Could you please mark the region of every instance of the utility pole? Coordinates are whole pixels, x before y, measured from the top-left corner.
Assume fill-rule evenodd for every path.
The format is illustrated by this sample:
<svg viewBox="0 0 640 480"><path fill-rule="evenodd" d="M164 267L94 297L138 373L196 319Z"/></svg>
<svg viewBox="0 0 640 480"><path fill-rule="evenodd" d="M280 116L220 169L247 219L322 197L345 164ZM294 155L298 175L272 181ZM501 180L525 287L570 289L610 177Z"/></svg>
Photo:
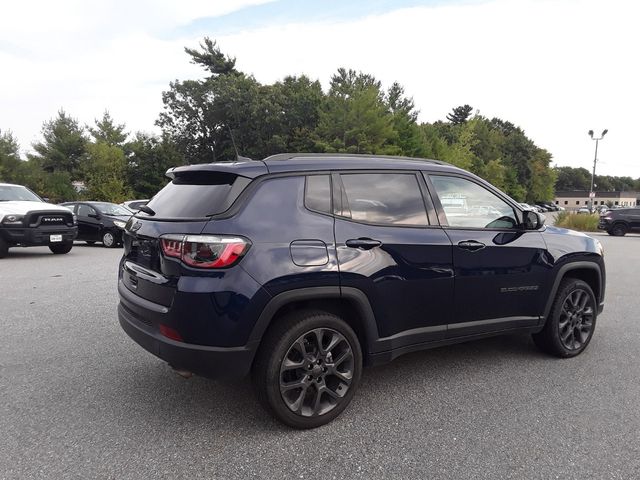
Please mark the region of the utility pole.
<svg viewBox="0 0 640 480"><path fill-rule="evenodd" d="M596 144L595 145L595 151L591 181L591 184L589 196L589 208L592 214L594 210L593 208L595 195L594 188L594 184L596 168L598 148L598 144L608 132L608 129L604 129L600 137L594 137L594 131L590 129L588 133L592 140L595 140Z"/></svg>

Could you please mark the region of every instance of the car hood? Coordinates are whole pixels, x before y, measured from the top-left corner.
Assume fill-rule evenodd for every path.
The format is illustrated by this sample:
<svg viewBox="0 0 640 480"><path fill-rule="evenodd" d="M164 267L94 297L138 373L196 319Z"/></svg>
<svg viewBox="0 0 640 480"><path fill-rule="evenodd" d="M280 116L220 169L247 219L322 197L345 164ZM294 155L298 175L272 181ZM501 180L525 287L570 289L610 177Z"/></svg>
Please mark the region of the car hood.
<svg viewBox="0 0 640 480"><path fill-rule="evenodd" d="M560 227L548 225L545 229L544 233L549 234L569 235L576 237L585 237L592 238L584 233L577 231Z"/></svg>
<svg viewBox="0 0 640 480"><path fill-rule="evenodd" d="M541 233L550 253L556 262L566 257L577 256L588 256L601 257L603 251L600 242L596 239L590 236L580 232L554 226L546 226Z"/></svg>
<svg viewBox="0 0 640 480"><path fill-rule="evenodd" d="M32 211L50 211L70 213L70 210L64 207L43 202L27 201L4 201L0 203L0 222L7 215L13 214L18 215L24 215Z"/></svg>
<svg viewBox="0 0 640 480"><path fill-rule="evenodd" d="M104 217L113 220L118 220L122 221L127 222L131 216L132 215L104 215Z"/></svg>

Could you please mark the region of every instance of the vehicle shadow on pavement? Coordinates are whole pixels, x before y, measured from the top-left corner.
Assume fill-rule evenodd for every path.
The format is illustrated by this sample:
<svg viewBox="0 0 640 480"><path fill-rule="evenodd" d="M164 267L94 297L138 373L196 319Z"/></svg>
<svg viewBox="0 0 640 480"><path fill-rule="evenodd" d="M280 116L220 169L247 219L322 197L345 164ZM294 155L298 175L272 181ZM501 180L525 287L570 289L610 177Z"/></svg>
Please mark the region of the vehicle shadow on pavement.
<svg viewBox="0 0 640 480"><path fill-rule="evenodd" d="M260 432L291 432L289 428L272 419L256 400L249 379L231 382L217 381L195 376L189 379L181 378L164 363L127 365L128 374L118 376L118 389L126 393L127 418L133 425L155 423L159 419L191 429L205 429L208 433L232 431L236 434L254 435ZM491 375L505 368L514 369L518 363L526 370L541 361L554 360L540 353L527 335L509 335L438 348L405 355L384 366L365 368L361 384L348 413L338 418L335 422L349 421L349 415L382 413L397 408L396 402L405 402L407 397L422 397L426 390L446 389L449 382L457 382L461 378L476 378L480 372ZM468 382L472 389L475 381ZM139 418L131 418L132 414Z"/></svg>
<svg viewBox="0 0 640 480"><path fill-rule="evenodd" d="M6 257L2 258L1 262L4 264L14 260L29 258L48 257L54 257L53 253L47 249L47 250L28 248L12 247ZM61 256L66 256L72 254L73 250L65 255L55 255L56 257Z"/></svg>

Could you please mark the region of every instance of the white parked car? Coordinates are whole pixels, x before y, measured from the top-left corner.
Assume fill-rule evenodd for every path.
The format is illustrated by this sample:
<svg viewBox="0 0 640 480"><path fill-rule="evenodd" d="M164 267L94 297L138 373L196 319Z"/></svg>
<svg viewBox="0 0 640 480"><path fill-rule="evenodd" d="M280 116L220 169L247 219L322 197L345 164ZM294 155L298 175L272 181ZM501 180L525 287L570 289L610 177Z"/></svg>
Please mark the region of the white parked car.
<svg viewBox="0 0 640 480"><path fill-rule="evenodd" d="M73 241L78 234L77 220L73 214L66 208L47 203L36 194L24 186L4 183L0 183L0 258L6 257L10 247L47 246L55 254L66 254L72 249Z"/></svg>

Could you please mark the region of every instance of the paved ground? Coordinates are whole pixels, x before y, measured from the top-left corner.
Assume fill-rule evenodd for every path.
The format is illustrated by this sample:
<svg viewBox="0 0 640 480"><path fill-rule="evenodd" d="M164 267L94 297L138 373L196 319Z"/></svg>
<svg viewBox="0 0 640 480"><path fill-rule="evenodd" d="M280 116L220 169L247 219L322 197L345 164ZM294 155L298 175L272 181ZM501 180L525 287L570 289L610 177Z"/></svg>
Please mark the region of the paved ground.
<svg viewBox="0 0 640 480"><path fill-rule="evenodd" d="M608 271L607 306L588 351L574 360L555 360L537 352L527 337L503 337L408 355L389 365L367 370L352 406L334 424L309 432L288 430L266 416L254 400L248 383L225 384L200 378L184 380L128 339L116 323L116 264L121 251L77 245L68 256L54 256L43 249L16 250L0 262L0 331L3 337L0 352L0 478L56 479L125 478L276 478L452 478L627 479L640 477L640 294L640 236L617 238L597 235L606 247Z"/></svg>

